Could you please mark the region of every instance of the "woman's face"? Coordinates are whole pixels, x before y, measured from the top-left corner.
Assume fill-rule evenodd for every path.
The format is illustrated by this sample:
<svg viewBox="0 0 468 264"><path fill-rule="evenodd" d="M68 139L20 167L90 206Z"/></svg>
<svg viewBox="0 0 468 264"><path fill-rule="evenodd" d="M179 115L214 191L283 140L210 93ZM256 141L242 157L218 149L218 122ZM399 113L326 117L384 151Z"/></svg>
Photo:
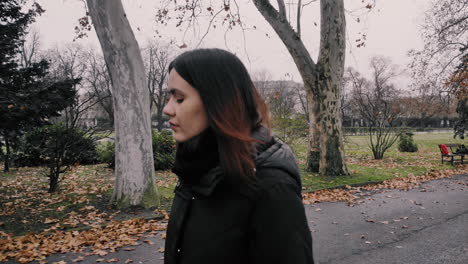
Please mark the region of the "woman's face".
<svg viewBox="0 0 468 264"><path fill-rule="evenodd" d="M162 112L170 118L169 122L172 130L174 131L174 137L177 142L183 142L199 134L208 127L208 120L206 112L200 96L197 90L195 89L187 82L173 69L172 69L169 75L169 81L168 85L170 96Z"/></svg>

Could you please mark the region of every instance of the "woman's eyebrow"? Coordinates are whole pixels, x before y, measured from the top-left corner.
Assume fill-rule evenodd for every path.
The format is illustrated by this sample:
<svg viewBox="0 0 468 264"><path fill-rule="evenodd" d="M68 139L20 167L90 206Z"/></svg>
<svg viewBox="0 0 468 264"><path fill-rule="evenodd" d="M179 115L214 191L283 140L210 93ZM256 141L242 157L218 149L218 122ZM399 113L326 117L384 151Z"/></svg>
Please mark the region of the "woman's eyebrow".
<svg viewBox="0 0 468 264"><path fill-rule="evenodd" d="M173 95L175 94L179 94L183 95L184 93L180 90L176 88L170 88L168 89L168 93L169 93Z"/></svg>

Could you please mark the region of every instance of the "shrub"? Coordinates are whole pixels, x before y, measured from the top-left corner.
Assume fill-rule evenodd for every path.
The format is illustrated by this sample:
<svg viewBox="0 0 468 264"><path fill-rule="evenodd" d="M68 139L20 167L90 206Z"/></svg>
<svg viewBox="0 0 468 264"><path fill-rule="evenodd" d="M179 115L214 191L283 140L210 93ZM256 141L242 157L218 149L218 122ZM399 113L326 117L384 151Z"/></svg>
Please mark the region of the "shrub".
<svg viewBox="0 0 468 264"><path fill-rule="evenodd" d="M16 153L10 154L10 158L11 166L14 167L20 167L39 166L44 165L44 164L43 160L39 157L35 155L28 155L22 152L18 152Z"/></svg>
<svg viewBox="0 0 468 264"><path fill-rule="evenodd" d="M62 124L46 126L37 128L25 134L22 143L21 150L22 156L31 162L40 162L41 165L46 165L49 169L49 175L50 181L49 192L54 192L58 190L58 180L61 173L66 172L69 167L76 163L88 164L96 162L98 157L96 150L95 140L88 134L80 129L72 128L68 128Z"/></svg>
<svg viewBox="0 0 468 264"><path fill-rule="evenodd" d="M402 133L400 136L398 148L400 152L417 152L418 150L417 144L414 141L412 135L413 137L413 133Z"/></svg>
<svg viewBox="0 0 468 264"><path fill-rule="evenodd" d="M36 166L47 165L54 156L58 155L63 155L63 164L81 163L79 164L93 164L98 161L98 157L95 140L85 132L76 128L67 128L61 124L38 127L26 133L21 139L19 145L19 151L13 157L13 162L17 167L28 166ZM64 153L59 153L59 148Z"/></svg>
<svg viewBox="0 0 468 264"><path fill-rule="evenodd" d="M166 170L172 168L174 164L175 160L175 154L176 150L175 146L175 142L170 131L166 130L160 131L162 132L153 131L152 136L153 157L155 170ZM115 168L115 142L108 142L102 144L98 149L100 160L101 161L108 164L110 168Z"/></svg>
<svg viewBox="0 0 468 264"><path fill-rule="evenodd" d="M109 168L115 168L115 142L111 141L107 141L98 146L97 148L99 159L99 161L103 163L107 163Z"/></svg>
<svg viewBox="0 0 468 264"><path fill-rule="evenodd" d="M175 143L171 131L165 130L160 131L162 132L153 131L152 135L153 155L155 167L155 170L166 170L172 168L174 164L175 160L175 151L176 153Z"/></svg>

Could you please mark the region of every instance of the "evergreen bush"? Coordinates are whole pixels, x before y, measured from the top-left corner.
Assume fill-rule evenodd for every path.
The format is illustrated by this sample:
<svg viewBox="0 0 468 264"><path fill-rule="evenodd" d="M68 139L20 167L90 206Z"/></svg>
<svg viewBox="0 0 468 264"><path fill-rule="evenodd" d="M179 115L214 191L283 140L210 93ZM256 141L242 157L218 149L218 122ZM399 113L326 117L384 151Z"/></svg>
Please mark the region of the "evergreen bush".
<svg viewBox="0 0 468 264"><path fill-rule="evenodd" d="M414 141L412 135L413 137L413 133L409 133L411 132L407 133L402 133L400 136L398 148L400 152L417 152L418 150L417 144Z"/></svg>
<svg viewBox="0 0 468 264"><path fill-rule="evenodd" d="M47 165L52 160L57 159L64 164L72 164L76 163L83 164L95 164L98 160L98 154L96 150L96 144L94 139L85 132L76 128L68 128L61 124L49 125L35 128L21 137L19 144L18 151L12 157L12 162L15 167L34 166L42 166Z"/></svg>
<svg viewBox="0 0 468 264"><path fill-rule="evenodd" d="M165 170L170 169L173 167L175 160L175 155L176 151L175 142L172 135L171 131L167 130L163 130L159 132L155 131L152 133L153 155L155 167L155 170Z"/></svg>
<svg viewBox="0 0 468 264"><path fill-rule="evenodd" d="M99 157L99 161L102 163L107 163L109 168L115 168L115 142L111 141L106 141L108 142L101 143L97 148L98 155Z"/></svg>
<svg viewBox="0 0 468 264"><path fill-rule="evenodd" d="M172 168L174 164L175 160L175 155L176 149L174 140L171 132L167 130L160 131L162 132L153 131L152 136L153 155L154 163L155 170L167 170ZM115 142L108 142L100 145L98 149L100 161L109 165L109 168L115 168Z"/></svg>

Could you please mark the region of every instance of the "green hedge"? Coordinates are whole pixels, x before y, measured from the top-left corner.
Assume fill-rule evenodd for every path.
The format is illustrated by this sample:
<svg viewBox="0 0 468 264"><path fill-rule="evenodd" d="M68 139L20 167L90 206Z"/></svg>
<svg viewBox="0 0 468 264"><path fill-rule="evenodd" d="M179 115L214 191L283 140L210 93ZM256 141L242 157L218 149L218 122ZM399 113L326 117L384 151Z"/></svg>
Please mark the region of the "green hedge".
<svg viewBox="0 0 468 264"><path fill-rule="evenodd" d="M155 170L166 170L172 168L174 164L175 160L176 145L171 132L164 130L161 132L153 131L152 136L153 155ZM115 142L106 142L101 144L98 148L99 157L101 162L108 164L110 168L115 168Z"/></svg>
<svg viewBox="0 0 468 264"><path fill-rule="evenodd" d="M408 132L433 132L437 130L437 129L432 128L418 127L394 127L395 131L399 133ZM343 131L345 135L367 135L368 133L369 128L367 127L343 127Z"/></svg>

